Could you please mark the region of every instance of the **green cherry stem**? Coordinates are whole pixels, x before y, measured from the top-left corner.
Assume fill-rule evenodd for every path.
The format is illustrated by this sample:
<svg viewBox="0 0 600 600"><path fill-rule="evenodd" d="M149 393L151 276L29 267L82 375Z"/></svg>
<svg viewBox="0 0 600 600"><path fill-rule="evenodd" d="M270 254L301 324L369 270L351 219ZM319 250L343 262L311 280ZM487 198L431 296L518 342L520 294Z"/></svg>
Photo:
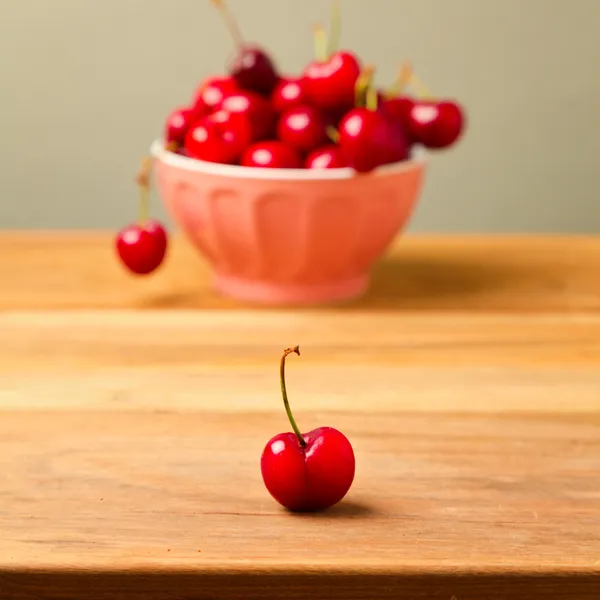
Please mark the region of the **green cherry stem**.
<svg viewBox="0 0 600 600"><path fill-rule="evenodd" d="M326 133L327 135L333 143L337 143L339 140L340 136L339 132L336 128L332 126L328 126L326 129Z"/></svg>
<svg viewBox="0 0 600 600"><path fill-rule="evenodd" d="M413 75L412 68L409 62L404 62L401 66L396 79L392 85L386 93L386 96L391 97L395 97L400 96L406 87L410 82L412 75Z"/></svg>
<svg viewBox="0 0 600 600"><path fill-rule="evenodd" d="M418 95L423 99L430 99L434 97L427 88L419 78L411 71L409 82L413 85L416 90Z"/></svg>
<svg viewBox="0 0 600 600"><path fill-rule="evenodd" d="M296 423L292 413L287 395L285 380L285 363L287 355L294 353L300 356L299 346L285 349L280 362L280 378L281 390L284 404L287 415L294 432L298 439L300 446L303 447L307 445Z"/></svg>
<svg viewBox="0 0 600 600"><path fill-rule="evenodd" d="M372 86L369 86L366 92L366 101L365 105L368 110L372 111L376 111L378 107L378 97L376 88Z"/></svg>
<svg viewBox="0 0 600 600"><path fill-rule="evenodd" d="M338 49L340 41L341 19L340 0L333 0L332 5L332 13L328 51L328 56L330 56Z"/></svg>
<svg viewBox="0 0 600 600"><path fill-rule="evenodd" d="M242 48L244 45L244 39L238 24L226 5L225 0L211 0L212 4L220 11L226 26L232 37L235 44L238 48Z"/></svg>
<svg viewBox="0 0 600 600"><path fill-rule="evenodd" d="M326 62L328 57L327 50L327 35L325 29L320 25L318 24L313 27L314 42L315 48L315 57L318 62Z"/></svg>
<svg viewBox="0 0 600 600"><path fill-rule="evenodd" d="M142 164L136 178L139 189L139 222L140 226L144 225L149 217L149 206L150 184L150 175L153 162L151 157L146 157L142 162Z"/></svg>
<svg viewBox="0 0 600 600"><path fill-rule="evenodd" d="M366 66L360 74L355 84L355 107L363 107L365 104L365 93L367 89L371 83L375 70L374 66Z"/></svg>

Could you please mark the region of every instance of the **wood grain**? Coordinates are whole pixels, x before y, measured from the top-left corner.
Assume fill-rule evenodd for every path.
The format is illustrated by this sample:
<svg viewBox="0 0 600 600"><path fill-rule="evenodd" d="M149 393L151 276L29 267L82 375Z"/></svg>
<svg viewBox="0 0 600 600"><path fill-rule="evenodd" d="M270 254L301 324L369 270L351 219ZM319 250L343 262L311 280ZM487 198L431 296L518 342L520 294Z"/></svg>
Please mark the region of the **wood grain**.
<svg viewBox="0 0 600 600"><path fill-rule="evenodd" d="M478 264L478 285L446 293L449 279L419 269L420 291L403 298L397 283L378 283L386 292L343 309L269 310L236 306L212 295L201 263L197 281L186 283L185 246L176 244L168 271L150 282L132 283L100 259L109 242L103 235L31 235L0 235L0 272L11 284L0 291L0 600L143 598L178 600L229 598L347 599L382 598L481 600L528 599L594 599L600 597L600 329L600 243L590 238L506 239L407 239L401 252L428 258L422 264ZM271 500L263 486L257 461L269 437L288 428L278 391L277 362L282 348L297 342L303 355L289 359L288 388L301 429L328 424L342 429L355 444L357 477L348 497L331 511L318 515L289 515ZM501 262L506 275L499 287L485 275ZM158 307L147 299L171 298Z"/></svg>
<svg viewBox="0 0 600 600"><path fill-rule="evenodd" d="M455 311L478 311L487 310L532 312L549 311L600 311L600 237L460 236L403 236L391 249L386 259L374 267L372 287L366 297L345 306L346 311L378 310ZM132 279L114 259L113 236L104 232L17 232L0 234L0 280L11 284L3 287L0 297L0 309L84 309L130 308L167 310L175 308L240 309L240 303L220 296L212 291L208 267L191 247L181 239L175 238L163 269L149 279Z"/></svg>

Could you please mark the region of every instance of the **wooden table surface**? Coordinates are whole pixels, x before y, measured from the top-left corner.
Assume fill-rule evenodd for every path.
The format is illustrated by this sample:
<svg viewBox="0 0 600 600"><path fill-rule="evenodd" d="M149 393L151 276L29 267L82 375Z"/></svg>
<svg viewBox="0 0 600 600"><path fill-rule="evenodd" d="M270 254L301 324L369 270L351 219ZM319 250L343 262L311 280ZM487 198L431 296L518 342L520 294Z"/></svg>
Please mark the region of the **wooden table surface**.
<svg viewBox="0 0 600 600"><path fill-rule="evenodd" d="M145 281L129 278L115 262L108 233L0 233L0 600L267 598L353 600L373 598L467 600L600 599L600 237L403 237L375 270L372 290L364 299L338 308L265 310L220 298L211 291L207 267L182 240L176 242L163 271ZM356 479L345 501L321 515L289 515L268 496L260 477L259 456L269 437L289 429L278 390L278 359L284 347L299 343L303 356L289 358L287 388L302 430L329 424L347 433L358 457Z"/></svg>

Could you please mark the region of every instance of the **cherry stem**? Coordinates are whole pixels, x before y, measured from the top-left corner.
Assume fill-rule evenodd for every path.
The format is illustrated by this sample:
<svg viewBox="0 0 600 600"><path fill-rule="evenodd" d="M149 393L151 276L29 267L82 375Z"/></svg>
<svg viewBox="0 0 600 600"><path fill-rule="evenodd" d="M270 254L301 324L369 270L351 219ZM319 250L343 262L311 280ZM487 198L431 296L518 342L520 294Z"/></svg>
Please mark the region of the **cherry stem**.
<svg viewBox="0 0 600 600"><path fill-rule="evenodd" d="M328 51L328 56L330 56L338 49L340 41L341 17L341 13L339 0L333 0L332 7L332 13Z"/></svg>
<svg viewBox="0 0 600 600"><path fill-rule="evenodd" d="M299 346L285 349L280 362L280 378L281 390L284 404L287 415L293 430L298 439L300 446L304 448L307 444L302 435L296 423L292 413L287 395L285 380L285 363L287 355L294 353L300 356Z"/></svg>
<svg viewBox="0 0 600 600"><path fill-rule="evenodd" d="M406 62L401 65L397 78L388 91L388 95L393 96L400 96L406 87L410 82L411 78L413 74L412 68L409 62Z"/></svg>
<svg viewBox="0 0 600 600"><path fill-rule="evenodd" d="M376 88L372 86L369 86L366 92L366 108L371 111L376 111L378 107L378 96Z"/></svg>
<svg viewBox="0 0 600 600"><path fill-rule="evenodd" d="M232 37L236 45L240 48L244 46L244 40L237 22L227 7L225 0L211 0L213 5L219 10Z"/></svg>
<svg viewBox="0 0 600 600"><path fill-rule="evenodd" d="M369 86L372 80L375 70L374 66L366 66L363 70L357 79L355 86L355 106L360 107L364 106L365 100L364 98L365 92Z"/></svg>
<svg viewBox="0 0 600 600"><path fill-rule="evenodd" d="M321 25L315 25L313 28L314 41L315 47L315 56L317 61L321 62L325 62L327 59L327 35L324 29Z"/></svg>
<svg viewBox="0 0 600 600"><path fill-rule="evenodd" d="M136 179L139 189L139 221L140 227L144 225L149 217L149 205L150 183L150 177L153 161L152 157L147 157L143 159L140 169L137 174Z"/></svg>
<svg viewBox="0 0 600 600"><path fill-rule="evenodd" d="M340 136L339 132L338 131L335 127L331 126L327 126L326 131L327 135L333 143L338 143Z"/></svg>
<svg viewBox="0 0 600 600"><path fill-rule="evenodd" d="M432 95L419 78L411 71L410 78L410 82L416 89L418 95L422 98L432 98Z"/></svg>

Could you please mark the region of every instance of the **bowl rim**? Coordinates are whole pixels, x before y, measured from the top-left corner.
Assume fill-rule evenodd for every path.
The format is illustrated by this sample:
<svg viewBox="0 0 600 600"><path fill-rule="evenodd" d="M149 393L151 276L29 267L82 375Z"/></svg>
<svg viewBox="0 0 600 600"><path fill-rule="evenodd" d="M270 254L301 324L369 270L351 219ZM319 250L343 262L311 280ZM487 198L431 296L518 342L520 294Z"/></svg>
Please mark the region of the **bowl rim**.
<svg viewBox="0 0 600 600"><path fill-rule="evenodd" d="M234 178L274 180L301 181L348 180L361 175L351 168L325 169L291 169L250 167L209 162L183 156L166 149L163 139L157 139L151 145L150 152L153 157L170 166L189 171ZM421 167L427 162L428 154L425 148L421 146L415 146L411 158L400 162L384 165L373 170L366 175L378 177L408 171Z"/></svg>

